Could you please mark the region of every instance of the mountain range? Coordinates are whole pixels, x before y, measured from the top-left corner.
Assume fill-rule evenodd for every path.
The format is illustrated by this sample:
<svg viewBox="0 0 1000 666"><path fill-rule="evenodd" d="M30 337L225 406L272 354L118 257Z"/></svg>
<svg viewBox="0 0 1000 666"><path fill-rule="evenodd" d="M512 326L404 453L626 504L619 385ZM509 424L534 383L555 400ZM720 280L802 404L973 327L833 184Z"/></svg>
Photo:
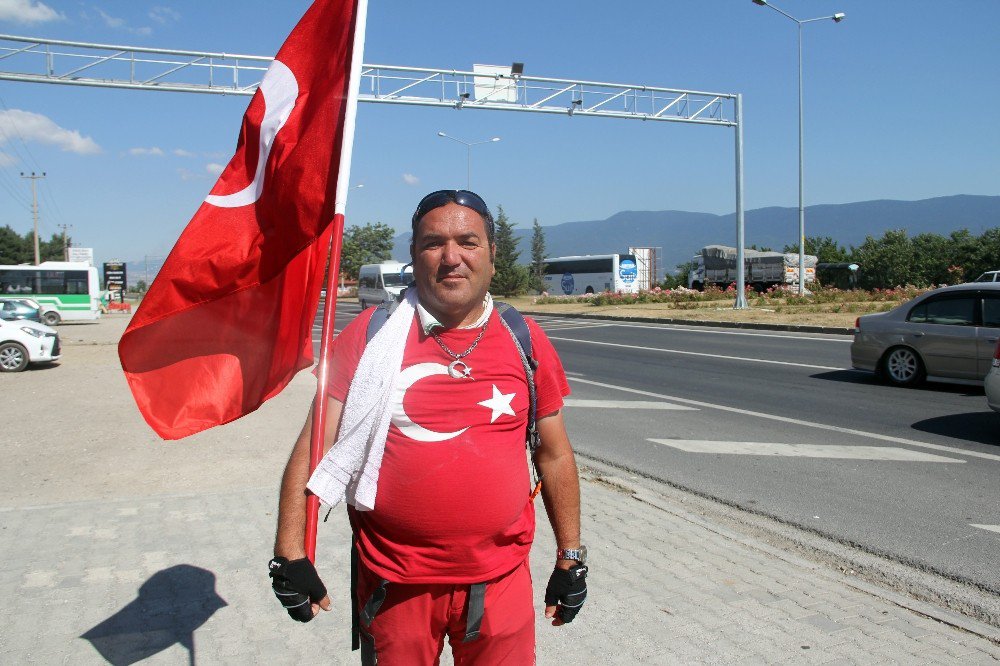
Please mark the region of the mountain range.
<svg viewBox="0 0 1000 666"><path fill-rule="evenodd" d="M736 246L735 213L720 215L683 211L636 211L624 210L602 220L568 222L544 227L547 257L624 252L630 247L658 247L658 264L661 274L688 260L702 247L711 244ZM862 244L867 236L881 237L886 230L905 229L911 236L927 232L945 235L957 230L967 229L976 236L993 227L1000 227L1000 196L956 195L914 201L878 200L851 203L814 205L806 207L805 228L807 237L830 237L846 248ZM798 229L798 207L768 207L745 211L745 244L781 250L784 246L796 244ZM519 223L515 229L522 264L530 262L531 223ZM394 237L393 258L408 262L410 232Z"/></svg>
<svg viewBox="0 0 1000 666"><path fill-rule="evenodd" d="M736 246L735 214L721 215L684 211L639 211L623 210L603 220L573 221L544 227L547 257L624 252L630 247L657 247L659 274L689 260L701 247L711 244ZM977 235L988 229L1000 226L1000 196L954 195L914 201L884 200L807 206L805 220L807 237L830 237L846 248L860 245L868 235L879 237L887 230L905 229L911 236L927 232L945 235L964 228ZM797 207L768 207L745 211L745 245L778 250L797 241L798 211ZM162 261L137 260L128 262L129 284L156 275ZM519 222L515 229L522 264L530 262L531 223ZM404 262L409 260L410 231L395 236L392 257Z"/></svg>

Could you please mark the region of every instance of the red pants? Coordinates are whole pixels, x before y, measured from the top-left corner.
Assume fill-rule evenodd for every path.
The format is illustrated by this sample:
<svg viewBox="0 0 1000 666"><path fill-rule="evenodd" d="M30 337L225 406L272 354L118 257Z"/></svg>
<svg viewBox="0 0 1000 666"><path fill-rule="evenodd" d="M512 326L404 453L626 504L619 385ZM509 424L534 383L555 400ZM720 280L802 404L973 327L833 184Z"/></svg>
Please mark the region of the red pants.
<svg viewBox="0 0 1000 666"><path fill-rule="evenodd" d="M466 638L469 585L387 583L385 590L385 598L370 625L361 624L362 663L373 663L373 651L379 666L409 666L438 665L446 635L451 646L456 666L467 664L526 666L535 663L534 613L530 572L527 560L511 572L485 583L484 613L478 637L470 642L462 642ZM357 605L362 610L382 581L362 565L358 567Z"/></svg>

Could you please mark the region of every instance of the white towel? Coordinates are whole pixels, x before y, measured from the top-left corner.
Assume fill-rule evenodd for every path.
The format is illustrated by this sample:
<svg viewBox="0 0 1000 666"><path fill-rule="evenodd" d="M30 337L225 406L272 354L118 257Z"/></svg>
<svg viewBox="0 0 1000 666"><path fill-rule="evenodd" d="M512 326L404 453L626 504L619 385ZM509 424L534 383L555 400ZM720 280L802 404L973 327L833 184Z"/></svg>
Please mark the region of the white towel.
<svg viewBox="0 0 1000 666"><path fill-rule="evenodd" d="M345 499L358 510L369 511L375 508L378 479L391 417L389 401L401 368L406 339L412 322L417 302L417 289L406 289L406 297L367 345L360 360L352 381L342 415L339 438L317 467L308 482L307 487L328 505L333 506Z"/></svg>

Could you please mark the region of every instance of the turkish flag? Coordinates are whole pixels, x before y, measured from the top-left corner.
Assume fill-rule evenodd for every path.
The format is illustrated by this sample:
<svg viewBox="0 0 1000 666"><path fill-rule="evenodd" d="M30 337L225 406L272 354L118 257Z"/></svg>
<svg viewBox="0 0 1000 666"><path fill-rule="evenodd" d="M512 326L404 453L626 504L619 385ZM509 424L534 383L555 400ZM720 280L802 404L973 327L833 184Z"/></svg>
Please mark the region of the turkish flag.
<svg viewBox="0 0 1000 666"><path fill-rule="evenodd" d="M282 390L297 371L313 363L311 334L329 248L337 177L342 152L357 8L356 0L317 0L301 19L279 51L245 113L235 155L174 246L119 343L119 356L131 390L144 419L164 439L177 439L242 417Z"/></svg>

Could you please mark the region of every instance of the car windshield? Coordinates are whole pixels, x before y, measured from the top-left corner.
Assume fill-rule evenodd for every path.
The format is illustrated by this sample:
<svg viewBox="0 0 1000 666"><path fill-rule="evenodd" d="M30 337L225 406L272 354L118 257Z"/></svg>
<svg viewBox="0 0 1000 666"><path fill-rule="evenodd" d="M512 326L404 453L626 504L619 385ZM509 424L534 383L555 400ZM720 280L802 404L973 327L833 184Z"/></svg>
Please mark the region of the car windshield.
<svg viewBox="0 0 1000 666"><path fill-rule="evenodd" d="M382 274L385 287L398 286L409 286L413 281L413 276L411 272L403 273L402 278L398 272L387 272Z"/></svg>
<svg viewBox="0 0 1000 666"><path fill-rule="evenodd" d="M976 280L976 282L992 282L997 281L998 272L986 272L979 276Z"/></svg>

